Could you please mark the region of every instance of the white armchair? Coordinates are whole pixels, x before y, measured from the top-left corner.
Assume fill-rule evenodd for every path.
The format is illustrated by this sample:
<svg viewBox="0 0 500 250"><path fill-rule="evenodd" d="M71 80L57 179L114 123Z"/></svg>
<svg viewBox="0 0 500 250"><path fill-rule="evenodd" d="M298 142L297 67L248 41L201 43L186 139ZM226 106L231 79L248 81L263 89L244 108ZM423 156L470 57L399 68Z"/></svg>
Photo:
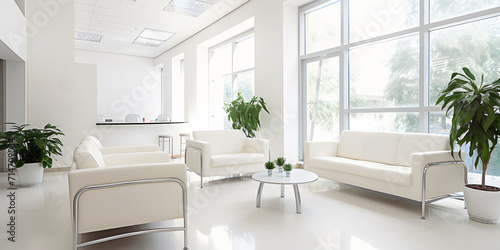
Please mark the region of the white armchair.
<svg viewBox="0 0 500 250"><path fill-rule="evenodd" d="M159 146L154 144L150 145L128 146L103 147L101 143L96 137L92 136L87 136L82 139L82 142L87 141L93 143L100 150L103 155L108 154L134 153L137 152L146 152L159 151Z"/></svg>
<svg viewBox="0 0 500 250"><path fill-rule="evenodd" d="M193 131L193 140L186 140L185 161L188 169L200 175L201 181L201 187L203 187L203 177L212 176L223 176L237 174L255 173L264 169L264 164L269 158L269 143L266 139L246 138L243 132L239 130L206 130L204 131Z"/></svg>
<svg viewBox="0 0 500 250"><path fill-rule="evenodd" d="M68 176L69 189L73 228L73 249L121 238L149 233L169 231L184 231L184 249L187 250L187 206L186 171L185 164L181 163L171 162L169 154L164 152L147 152L103 155L97 147L90 142L82 141L74 151L74 166ZM80 234L122 227L175 219L183 218L183 226L151 229L122 234L85 242L77 242Z"/></svg>

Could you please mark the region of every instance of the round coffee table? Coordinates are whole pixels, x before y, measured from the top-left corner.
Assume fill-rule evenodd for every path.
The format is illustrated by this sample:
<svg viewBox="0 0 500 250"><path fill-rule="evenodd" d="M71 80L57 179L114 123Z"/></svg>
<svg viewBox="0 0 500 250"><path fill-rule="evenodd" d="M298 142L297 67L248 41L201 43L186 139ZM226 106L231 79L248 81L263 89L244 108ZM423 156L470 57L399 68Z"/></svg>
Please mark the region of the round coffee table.
<svg viewBox="0 0 500 250"><path fill-rule="evenodd" d="M318 176L314 173L306 170L300 169L293 169L291 172L289 177L286 177L285 171L279 173L277 169L273 171L272 176L268 176L267 170L256 173L252 175L252 178L260 183L258 190L256 201L256 207L259 208L261 201L261 196L264 183L273 184L277 184L281 185L281 197L284 198L284 185L293 185L295 195L296 203L296 211L298 214L302 214L301 204L301 200L299 191L298 184L304 184L313 182L317 180Z"/></svg>

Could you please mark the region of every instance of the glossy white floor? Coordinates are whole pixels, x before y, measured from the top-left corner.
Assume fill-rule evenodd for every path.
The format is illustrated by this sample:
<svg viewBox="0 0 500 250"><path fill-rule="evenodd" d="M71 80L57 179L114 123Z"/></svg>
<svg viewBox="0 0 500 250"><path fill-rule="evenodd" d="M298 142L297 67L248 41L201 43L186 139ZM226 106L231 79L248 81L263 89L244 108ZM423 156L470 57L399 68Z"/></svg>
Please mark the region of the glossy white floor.
<svg viewBox="0 0 500 250"><path fill-rule="evenodd" d="M296 214L292 186L286 187L286 198L279 198L279 185L265 185L262 196L262 208L255 208L255 201L258 183L246 177L208 182L203 189L199 189L199 177L189 173L189 239L190 249L205 250L257 250L276 249L299 250L343 249L500 249L500 225L487 225L469 221L462 202L454 200L445 200L434 203L428 207L426 221L420 220L420 207L419 203L321 179L314 183L300 186L303 214ZM0 250L70 250L72 242L67 184L67 174L63 172L45 173L42 186L32 188L19 188L16 193L16 243L7 240L8 207L7 174L0 174ZM131 250L182 249L182 233L167 232L133 237L81 248L83 250L124 249Z"/></svg>

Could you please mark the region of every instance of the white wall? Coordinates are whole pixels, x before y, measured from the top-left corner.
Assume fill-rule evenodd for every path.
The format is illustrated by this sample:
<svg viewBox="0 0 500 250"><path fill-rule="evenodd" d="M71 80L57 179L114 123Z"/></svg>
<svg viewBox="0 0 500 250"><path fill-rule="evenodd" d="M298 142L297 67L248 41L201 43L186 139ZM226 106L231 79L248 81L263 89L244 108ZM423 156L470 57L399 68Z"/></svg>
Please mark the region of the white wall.
<svg viewBox="0 0 500 250"><path fill-rule="evenodd" d="M285 156L292 161L298 157L298 131L293 126L297 127L297 108L296 101L285 109L285 101L297 99L298 80L297 63L295 58L285 57L286 54L297 54L298 52L294 43L298 43L298 37L287 31L285 41L284 36L285 27L298 27L297 21L289 17L292 10L284 8L282 0L252 0L242 6L207 28L170 50L156 58L156 63L171 64L171 59L179 54L184 53L186 94L185 95L186 117L191 123L193 129L207 129L207 83L208 77L206 70L208 63L208 58L203 54L204 48L199 46L208 40L254 16L255 50L255 95L263 97L272 115L261 113L262 130L257 137L270 139L271 157ZM290 64L283 64L285 60L295 60ZM164 81L171 82L172 78L165 77ZM291 125L290 129L284 130L284 126ZM292 19L292 23L283 23ZM293 45L284 47L285 43ZM293 80L287 83L288 77ZM287 18L283 17L286 11ZM291 144L285 147L285 143ZM287 79L283 79L286 74ZM285 91L287 96L285 100Z"/></svg>
<svg viewBox="0 0 500 250"><path fill-rule="evenodd" d="M185 109L184 102L185 89L184 82L184 55L180 54L172 59L172 78L171 86L165 83L165 94L169 95L165 97L165 109L167 114L175 121L185 121L184 116Z"/></svg>
<svg viewBox="0 0 500 250"><path fill-rule="evenodd" d="M67 135L61 138L64 144L63 151L64 156L56 159L55 167L71 166L73 150L81 138L96 128L95 122L96 118L96 66L76 64L74 58L74 1L51 1L31 0L26 2L26 18L33 24L36 29L28 39L27 88L27 120L32 126L40 127L50 123L57 126ZM52 4L51 8L47 8L48 3Z"/></svg>
<svg viewBox="0 0 500 250"><path fill-rule="evenodd" d="M27 34L26 29L26 19L14 0L4 0L1 2L0 15L0 58L7 60L14 60L25 61L27 55L26 38Z"/></svg>
<svg viewBox="0 0 500 250"><path fill-rule="evenodd" d="M26 112L27 108L26 97L26 63L22 61L16 61L10 60L5 62L6 66L6 70L5 74L6 80L6 101L5 118L7 122L14 122L18 124L26 124Z"/></svg>
<svg viewBox="0 0 500 250"><path fill-rule="evenodd" d="M154 59L149 58L114 54L80 50L75 50L75 61L81 63L92 64L97 66L97 107L96 114L102 114L107 118L111 118L115 121L123 121L126 114L138 114L147 121L155 120L161 112L161 82L159 69L155 67Z"/></svg>

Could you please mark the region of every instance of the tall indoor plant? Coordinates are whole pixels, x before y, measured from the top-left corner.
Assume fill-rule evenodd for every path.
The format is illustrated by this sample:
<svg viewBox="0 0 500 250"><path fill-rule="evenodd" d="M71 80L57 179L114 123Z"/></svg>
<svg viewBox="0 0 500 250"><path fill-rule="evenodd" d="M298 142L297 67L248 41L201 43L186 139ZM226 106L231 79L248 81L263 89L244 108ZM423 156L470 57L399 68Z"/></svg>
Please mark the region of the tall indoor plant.
<svg viewBox="0 0 500 250"><path fill-rule="evenodd" d="M483 75L478 80L467 67L463 67L463 73L457 72L453 73L446 89L441 92L436 104L442 103L442 109L447 109L447 115L453 112L450 134L450 145L453 152L455 142L461 147L465 145L469 145L469 156L474 157L473 164L477 169L480 164L482 168L482 178L481 185L468 184L464 189L464 193L468 209L469 217L474 220L486 223L496 223L500 214L500 188L487 186L485 182L486 171L492 154L496 147L500 133L500 78L490 83L484 83ZM499 197L490 197L492 195ZM491 207L492 211L488 211Z"/></svg>
<svg viewBox="0 0 500 250"><path fill-rule="evenodd" d="M253 138L256 136L255 132L261 128L259 115L262 109L269 113L263 98L254 96L250 101L246 102L242 96L241 92L238 91L237 98L230 103L224 105L224 109L228 115L228 120L232 121L232 125L233 129L240 129L244 132L247 137Z"/></svg>
<svg viewBox="0 0 500 250"><path fill-rule="evenodd" d="M0 132L0 150L8 149L12 150L9 161L13 163L18 170L20 185L40 184L43 174L43 168L51 168L53 163L51 157L54 155L62 155L61 149L62 143L57 137L65 135L57 127L48 123L43 129L33 128L28 129L29 124L19 125L13 124L12 129L6 132Z"/></svg>

